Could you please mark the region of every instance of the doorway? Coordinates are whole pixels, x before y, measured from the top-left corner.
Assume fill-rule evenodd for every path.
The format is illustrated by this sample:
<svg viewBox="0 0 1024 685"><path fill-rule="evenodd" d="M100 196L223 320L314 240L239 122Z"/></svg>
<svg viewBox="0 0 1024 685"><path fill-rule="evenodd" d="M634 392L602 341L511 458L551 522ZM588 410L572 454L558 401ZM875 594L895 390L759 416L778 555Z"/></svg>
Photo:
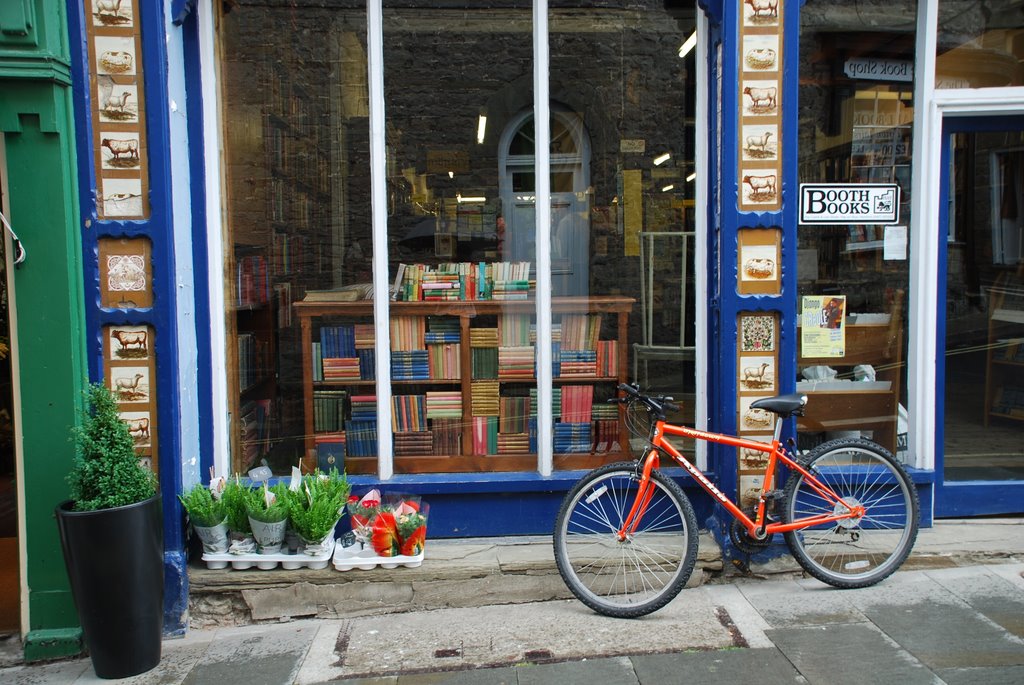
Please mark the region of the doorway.
<svg viewBox="0 0 1024 685"><path fill-rule="evenodd" d="M1024 381L1024 156L1024 117L974 117L947 119L944 128L941 196L938 355L937 377L940 381L936 444L941 448L936 463L939 485L936 495L936 517L1018 513L1024 511Z"/></svg>
<svg viewBox="0 0 1024 685"><path fill-rule="evenodd" d="M550 128L551 269L552 291L555 296L588 296L590 292L589 282L590 238L590 148L589 137L580 115L561 107L552 106ZM534 122L532 110L526 110L515 117L506 128L500 142L500 157L499 190L503 207L507 208L504 244L508 260L536 263L535 230L535 191Z"/></svg>
<svg viewBox="0 0 1024 685"><path fill-rule="evenodd" d="M12 352L9 286L11 269L10 254L10 235L6 227L8 212L5 156L2 143L0 139L0 212L3 216L0 243L0 638L20 631L20 599L17 491L12 370Z"/></svg>

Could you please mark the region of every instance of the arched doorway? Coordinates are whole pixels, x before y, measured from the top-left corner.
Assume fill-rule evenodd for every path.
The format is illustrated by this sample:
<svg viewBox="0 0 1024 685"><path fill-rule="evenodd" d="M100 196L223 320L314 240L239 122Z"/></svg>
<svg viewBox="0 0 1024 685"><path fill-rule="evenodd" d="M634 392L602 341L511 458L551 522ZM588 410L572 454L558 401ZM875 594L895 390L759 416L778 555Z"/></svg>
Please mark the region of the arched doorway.
<svg viewBox="0 0 1024 685"><path fill-rule="evenodd" d="M551 111L551 142L550 149L551 189L552 285L554 296L589 295L590 223L590 141L581 115L564 107L553 104ZM513 118L505 128L499 144L499 188L506 228L503 258L510 261L529 261L536 264L534 120L532 110L525 110Z"/></svg>

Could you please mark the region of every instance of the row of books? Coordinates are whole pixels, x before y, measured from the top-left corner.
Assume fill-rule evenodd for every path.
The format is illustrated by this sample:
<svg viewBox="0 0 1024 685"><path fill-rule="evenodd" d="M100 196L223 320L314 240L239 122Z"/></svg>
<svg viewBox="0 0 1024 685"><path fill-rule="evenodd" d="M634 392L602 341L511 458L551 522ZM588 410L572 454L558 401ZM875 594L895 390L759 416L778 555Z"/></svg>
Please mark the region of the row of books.
<svg viewBox="0 0 1024 685"><path fill-rule="evenodd" d="M343 357L339 358L324 357L321 343L315 341L312 345L313 382L333 381L376 380L375 349L355 349L356 356L348 358Z"/></svg>
<svg viewBox="0 0 1024 685"><path fill-rule="evenodd" d="M243 391L259 382L270 373L272 368L271 349L269 342L252 333L239 333L237 337L239 377L239 386Z"/></svg>
<svg viewBox="0 0 1024 685"><path fill-rule="evenodd" d="M266 258L261 255L239 256L236 261L236 302L238 306L253 306L269 302L271 290L270 285L270 277Z"/></svg>
<svg viewBox="0 0 1024 685"><path fill-rule="evenodd" d="M345 457L375 457L377 440L376 423L351 421L346 423L346 430L320 434L315 439L319 465L322 470L343 469ZM472 422L473 440L472 454L479 456L525 454L535 454L537 450L537 432L536 419L531 419L517 431L506 431L497 417L474 417ZM395 456L449 456L461 454L463 422L453 419L432 419L429 430L395 431L392 436ZM618 420L600 420L592 424L566 423L555 424L554 448L555 454L578 453L604 453L621 451Z"/></svg>
<svg viewBox="0 0 1024 685"><path fill-rule="evenodd" d="M335 432L343 430L346 416L346 404L347 392L339 390L313 390L314 431L318 433L325 432Z"/></svg>
<svg viewBox="0 0 1024 685"><path fill-rule="evenodd" d="M270 422L272 411L272 399L263 399L246 402L239 409L240 446L243 460L247 467L255 466L267 452L269 447L270 429Z"/></svg>
<svg viewBox="0 0 1024 685"><path fill-rule="evenodd" d="M435 266L423 264L399 264L394 285L397 299L405 301L488 300L527 299L535 284L530 279L530 262L459 262L455 263L443 263Z"/></svg>

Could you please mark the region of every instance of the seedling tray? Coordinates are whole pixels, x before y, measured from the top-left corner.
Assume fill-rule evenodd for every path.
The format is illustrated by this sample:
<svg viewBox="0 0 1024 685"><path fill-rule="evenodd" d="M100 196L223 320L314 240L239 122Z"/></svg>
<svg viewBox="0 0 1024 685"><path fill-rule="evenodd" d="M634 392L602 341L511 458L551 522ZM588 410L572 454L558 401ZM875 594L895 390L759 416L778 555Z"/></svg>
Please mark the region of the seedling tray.
<svg viewBox="0 0 1024 685"><path fill-rule="evenodd" d="M333 563L336 570L345 571L354 569L369 570L378 567L389 569L400 567L414 568L420 566L424 557L424 552L414 556L399 555L388 557L377 556L371 547L361 548L358 544L348 547L344 547L339 544L334 549Z"/></svg>
<svg viewBox="0 0 1024 685"><path fill-rule="evenodd" d="M303 553L296 553L284 552L276 554L231 554L227 553L215 554L203 553L202 558L210 569L224 569L230 567L236 570L246 570L254 567L263 570L276 569L279 565L286 570L292 570L306 568L317 570L327 568L335 551L335 542L332 542L325 551L318 555L307 555Z"/></svg>

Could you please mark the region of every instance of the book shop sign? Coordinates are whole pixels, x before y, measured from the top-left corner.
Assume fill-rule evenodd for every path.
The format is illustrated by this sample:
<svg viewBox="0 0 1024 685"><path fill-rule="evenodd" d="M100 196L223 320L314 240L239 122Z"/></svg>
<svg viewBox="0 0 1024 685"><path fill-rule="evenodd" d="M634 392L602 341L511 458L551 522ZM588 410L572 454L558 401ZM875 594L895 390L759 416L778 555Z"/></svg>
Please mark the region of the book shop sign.
<svg viewBox="0 0 1024 685"><path fill-rule="evenodd" d="M845 61L844 72L848 78L855 79L913 82L914 66L913 61L877 58L852 58Z"/></svg>
<svg viewBox="0 0 1024 685"><path fill-rule="evenodd" d="M885 225L898 223L900 190L898 184L800 184L800 224L880 224Z"/></svg>

